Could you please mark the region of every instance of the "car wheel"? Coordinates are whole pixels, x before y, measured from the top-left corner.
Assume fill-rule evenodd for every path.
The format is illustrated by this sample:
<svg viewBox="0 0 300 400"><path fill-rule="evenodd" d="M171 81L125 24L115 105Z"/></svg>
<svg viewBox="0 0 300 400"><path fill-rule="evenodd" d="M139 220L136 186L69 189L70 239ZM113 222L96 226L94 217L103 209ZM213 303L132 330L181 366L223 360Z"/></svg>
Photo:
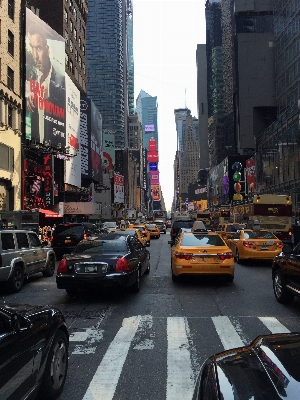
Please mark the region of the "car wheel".
<svg viewBox="0 0 300 400"><path fill-rule="evenodd" d="M45 270L42 272L44 277L49 277L53 276L55 269L55 260L53 256L50 256L47 263Z"/></svg>
<svg viewBox="0 0 300 400"><path fill-rule="evenodd" d="M76 288L66 288L66 291L69 296L76 296L78 293L78 289Z"/></svg>
<svg viewBox="0 0 300 400"><path fill-rule="evenodd" d="M280 303L284 304L288 304L292 303L294 296L294 295L287 290L284 282L284 278L282 276L281 272L277 269L274 274L273 283L273 288L276 300Z"/></svg>
<svg viewBox="0 0 300 400"><path fill-rule="evenodd" d="M132 292L134 293L138 293L140 289L140 269L139 267L136 273L136 279L133 285L132 286Z"/></svg>
<svg viewBox="0 0 300 400"><path fill-rule="evenodd" d="M55 399L59 397L63 389L67 373L68 365L68 341L66 335L63 331L58 331L55 336L50 350L46 364L42 382L39 397L45 400Z"/></svg>
<svg viewBox="0 0 300 400"><path fill-rule="evenodd" d="M12 275L7 282L6 285L7 290L11 293L15 293L19 292L22 288L24 283L24 272L22 266L18 265L17 264L14 268Z"/></svg>

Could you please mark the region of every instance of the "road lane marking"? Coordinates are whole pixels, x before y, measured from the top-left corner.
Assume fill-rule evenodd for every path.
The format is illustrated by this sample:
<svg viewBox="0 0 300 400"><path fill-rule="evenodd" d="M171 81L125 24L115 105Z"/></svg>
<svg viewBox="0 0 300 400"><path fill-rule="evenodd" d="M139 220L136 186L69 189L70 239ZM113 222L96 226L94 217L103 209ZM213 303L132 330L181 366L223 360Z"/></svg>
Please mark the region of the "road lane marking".
<svg viewBox="0 0 300 400"><path fill-rule="evenodd" d="M123 321L122 326L111 343L100 364L84 396L83 400L94 400L103 399L108 400L113 399L120 375L130 347L130 345L135 335L141 318L141 316L135 316L137 317L125 318Z"/></svg>
<svg viewBox="0 0 300 400"><path fill-rule="evenodd" d="M86 341L89 335L88 331L84 332L74 332L70 335L69 340L70 341L78 342L82 341Z"/></svg>
<svg viewBox="0 0 300 400"><path fill-rule="evenodd" d="M225 350L227 350L238 347L243 347L244 343L236 331L234 327L227 316L219 316L217 317L212 317L212 320L215 326L217 332Z"/></svg>
<svg viewBox="0 0 300 400"><path fill-rule="evenodd" d="M168 343L167 366L167 387L166 400L174 400L191 399L194 391L194 378L189 349L189 345L186 326L187 322L185 318L181 317L169 317L167 320L167 335Z"/></svg>
<svg viewBox="0 0 300 400"><path fill-rule="evenodd" d="M270 330L272 334L283 333L290 333L290 331L274 317L258 317L265 326Z"/></svg>

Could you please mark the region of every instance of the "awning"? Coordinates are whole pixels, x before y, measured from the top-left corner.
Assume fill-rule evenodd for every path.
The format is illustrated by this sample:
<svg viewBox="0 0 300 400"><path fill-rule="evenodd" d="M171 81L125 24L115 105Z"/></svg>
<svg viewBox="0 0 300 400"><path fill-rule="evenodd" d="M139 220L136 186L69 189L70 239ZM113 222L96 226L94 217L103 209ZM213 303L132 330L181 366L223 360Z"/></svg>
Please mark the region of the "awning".
<svg viewBox="0 0 300 400"><path fill-rule="evenodd" d="M39 212L44 214L45 217L52 218L63 218L63 216L58 213L51 210L43 209L39 209Z"/></svg>

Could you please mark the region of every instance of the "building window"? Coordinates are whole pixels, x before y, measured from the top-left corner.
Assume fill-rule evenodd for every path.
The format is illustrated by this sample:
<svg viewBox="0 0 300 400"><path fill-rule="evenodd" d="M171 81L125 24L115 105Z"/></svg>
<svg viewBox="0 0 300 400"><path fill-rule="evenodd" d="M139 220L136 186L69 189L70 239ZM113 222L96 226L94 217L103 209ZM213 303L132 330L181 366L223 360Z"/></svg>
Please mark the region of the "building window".
<svg viewBox="0 0 300 400"><path fill-rule="evenodd" d="M85 28L82 27L83 36L85 39Z"/></svg>
<svg viewBox="0 0 300 400"><path fill-rule="evenodd" d="M83 55L85 55L85 47L83 43L82 48Z"/></svg>
<svg viewBox="0 0 300 400"><path fill-rule="evenodd" d="M74 69L73 62L71 59L69 63L69 68L72 73L74 73Z"/></svg>
<svg viewBox="0 0 300 400"><path fill-rule="evenodd" d="M68 21L68 13L66 9L64 11L64 17L66 24Z"/></svg>
<svg viewBox="0 0 300 400"><path fill-rule="evenodd" d="M78 61L80 68L82 68L82 59L80 55L79 54Z"/></svg>
<svg viewBox="0 0 300 400"><path fill-rule="evenodd" d="M72 54L73 50L73 43L71 39L70 41L70 51Z"/></svg>
<svg viewBox="0 0 300 400"><path fill-rule="evenodd" d="M73 13L75 21L76 21L77 17L77 12L75 8L73 9Z"/></svg>
<svg viewBox="0 0 300 400"><path fill-rule="evenodd" d="M65 53L65 64L68 68L69 64L69 57L67 53Z"/></svg>
<svg viewBox="0 0 300 400"><path fill-rule="evenodd" d="M14 55L14 37L13 33L9 30L8 31L8 49L9 55L10 53L13 57Z"/></svg>
<svg viewBox="0 0 300 400"><path fill-rule="evenodd" d="M15 5L15 1L13 0L8 0L8 15L13 21L14 19Z"/></svg>
<svg viewBox="0 0 300 400"><path fill-rule="evenodd" d="M65 29L65 36L64 34L65 39L65 43L68 44L68 33Z"/></svg>
<svg viewBox="0 0 300 400"><path fill-rule="evenodd" d="M78 43L80 49L81 47L81 39L82 38L78 37Z"/></svg>
<svg viewBox="0 0 300 400"><path fill-rule="evenodd" d="M73 23L71 19L70 22L70 32L73 32Z"/></svg>
<svg viewBox="0 0 300 400"><path fill-rule="evenodd" d="M9 67L7 67L7 84L8 88L12 90L13 92L14 90L14 71Z"/></svg>
<svg viewBox="0 0 300 400"><path fill-rule="evenodd" d="M6 144L0 143L0 169L1 169L13 172L14 170L14 149L5 145Z"/></svg>
<svg viewBox="0 0 300 400"><path fill-rule="evenodd" d="M83 63L82 68L85 76L86 72L85 67L85 63Z"/></svg>
<svg viewBox="0 0 300 400"><path fill-rule="evenodd" d="M8 126L12 128L13 126L13 108L10 106L8 106L8 116L7 120Z"/></svg>
<svg viewBox="0 0 300 400"><path fill-rule="evenodd" d="M74 47L74 50L75 60L78 61L78 52L76 47Z"/></svg>
<svg viewBox="0 0 300 400"><path fill-rule="evenodd" d="M74 37L76 41L77 39L77 31L74 27Z"/></svg>

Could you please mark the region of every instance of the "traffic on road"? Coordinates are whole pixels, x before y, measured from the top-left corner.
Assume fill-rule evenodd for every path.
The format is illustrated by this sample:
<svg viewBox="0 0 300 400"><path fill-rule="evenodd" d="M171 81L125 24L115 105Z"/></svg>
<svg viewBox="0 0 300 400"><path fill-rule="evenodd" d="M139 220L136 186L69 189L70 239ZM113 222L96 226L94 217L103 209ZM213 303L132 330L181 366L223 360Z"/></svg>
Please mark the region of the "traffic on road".
<svg viewBox="0 0 300 400"><path fill-rule="evenodd" d="M297 399L300 392L298 368L293 368L299 361L300 333L300 284L297 278L300 274L299 245L292 249L265 229L251 230L239 226L232 239L223 237L220 231L207 229L206 224L194 222L190 228L180 228L175 238L171 227L166 229L166 235L150 235L150 248L142 232L148 228L146 223L139 232L141 236L133 234L134 228L116 228L110 233L104 232L85 237L74 247L74 251L56 261L53 276L37 273L27 276L21 291L8 291L6 285L0 288L0 346L5 357L1 358L0 399L42 398L49 399L131 399L135 398L156 399L221 399L242 398L246 389L248 398L277 398ZM240 245L257 253L276 250L273 257L236 257L237 241L246 241L249 246ZM18 360L8 372L8 359ZM23 346L11 345L22 340ZM180 225L178 217L175 225Z"/></svg>

